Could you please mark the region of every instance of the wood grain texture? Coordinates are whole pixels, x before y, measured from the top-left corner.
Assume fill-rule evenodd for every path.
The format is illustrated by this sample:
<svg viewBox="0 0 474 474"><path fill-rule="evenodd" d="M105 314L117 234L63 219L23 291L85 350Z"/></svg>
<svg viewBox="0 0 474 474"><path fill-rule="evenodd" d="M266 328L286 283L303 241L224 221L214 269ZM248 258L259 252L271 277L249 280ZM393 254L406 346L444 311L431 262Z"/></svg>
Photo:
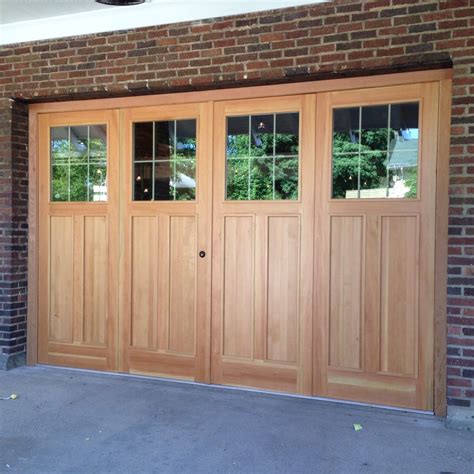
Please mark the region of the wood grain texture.
<svg viewBox="0 0 474 474"><path fill-rule="evenodd" d="M212 349L211 382L220 384L247 385L276 390L288 390L301 393L311 393L312 367L311 345L313 278L312 256L313 246L315 98L297 96L221 102L215 104L214 117L213 247ZM225 198L226 172L225 168L226 116L278 113L276 112L298 112L300 116L300 141L299 196L297 200L265 201L232 201ZM273 373L276 378L270 382Z"/></svg>
<svg viewBox="0 0 474 474"><path fill-rule="evenodd" d="M156 216L133 216L132 221L132 229L131 244L132 248L131 269L131 346L151 350L156 349L154 336L156 328L157 281L158 247L158 222Z"/></svg>
<svg viewBox="0 0 474 474"><path fill-rule="evenodd" d="M49 330L49 339L53 341L68 342L73 343L73 294L74 290L73 279L74 257L73 246L74 233L73 226L73 220L72 216L56 216L51 218L50 223L50 276L51 280L50 291Z"/></svg>
<svg viewBox="0 0 474 474"><path fill-rule="evenodd" d="M364 250L364 219L360 216L332 216L330 220L331 247L330 252L330 304L329 327L329 364L335 367L361 369L361 348L363 344L362 334L363 322L363 272Z"/></svg>
<svg viewBox="0 0 474 474"><path fill-rule="evenodd" d="M173 216L170 220L170 288L169 299L170 303L169 322L169 351L191 355L195 355L195 347L196 333L195 329L196 309L196 265L198 250L196 244L196 218L192 216Z"/></svg>
<svg viewBox="0 0 474 474"><path fill-rule="evenodd" d="M446 388L447 381L446 374L447 344L447 257L448 248L449 166L450 135L452 80L444 80L439 83L438 134L437 167L436 198L436 246L435 253L436 257L435 268L435 315L434 338L435 353L434 368L434 411L437 416L446 416L447 407Z"/></svg>
<svg viewBox="0 0 474 474"><path fill-rule="evenodd" d="M380 342L381 362L380 371L407 376L415 376L417 372L418 322L418 295L419 263L418 246L419 240L418 221L416 216L382 216L381 223L381 288L380 293L381 305Z"/></svg>
<svg viewBox="0 0 474 474"><path fill-rule="evenodd" d="M39 169L38 183L39 229L39 264L47 276L38 280L38 319L39 323L38 362L105 370L116 370L116 358L118 283L118 164L115 159L118 149L118 113L113 111L63 113L42 115L39 121L38 151ZM108 198L106 202L60 202L50 201L50 127L61 126L107 124L107 158Z"/></svg>
<svg viewBox="0 0 474 474"><path fill-rule="evenodd" d="M36 134L30 136L30 188L38 199L30 198L30 276L44 270L51 277L30 283L28 331L38 330L38 343L28 336L28 361L46 363L138 373L350 399L430 410L444 415L446 406L446 231L451 80L447 71L427 71L375 77L369 88L364 78L242 89L131 98L34 105L32 115ZM331 107L420 101L420 159L419 198L407 200L331 200ZM283 112L300 112L300 139L299 197L298 201L225 201L225 115ZM192 202L133 202L131 198L132 121L165 120L194 117L198 123L197 198ZM109 199L107 203L49 203L49 126L107 123L109 138ZM206 259L196 257L200 249L206 251Z"/></svg>
<svg viewBox="0 0 474 474"><path fill-rule="evenodd" d="M28 122L28 151L29 155L28 162L28 282L27 321L27 339L26 360L28 365L36 365L38 360L38 268L39 264L38 259L39 254L38 211L38 138L39 138L37 113L30 110Z"/></svg>
<svg viewBox="0 0 474 474"><path fill-rule="evenodd" d="M123 304L121 320L119 365L123 371L209 382L210 348L210 266L212 255L210 240L210 211L211 207L210 178L212 171L209 148L211 141L207 125L210 104L192 104L183 104L172 107L160 106L136 108L123 112L123 136L124 162L120 185L122 192L123 239L121 245L121 296ZM133 201L132 196L132 170L133 122L179 120L195 119L197 123L196 201ZM200 249L206 252L206 258L198 258Z"/></svg>
<svg viewBox="0 0 474 474"><path fill-rule="evenodd" d="M255 240L254 227L254 218L250 216L231 217L227 216L224 221L224 282L223 334L223 350L222 355L243 358L253 358L254 295L254 244Z"/></svg>
<svg viewBox="0 0 474 474"><path fill-rule="evenodd" d="M348 272L344 281L345 265L340 261L345 253L354 259L354 249L358 248L357 232L352 229L333 229L328 219L362 216L364 239L361 264L364 268L359 296L353 295L348 301L360 300L362 305L360 363L352 363L359 371L341 378L341 373L355 368L332 366L333 359L343 358L343 353L334 353L331 348L315 350L314 394L410 407L425 410L433 410L433 384L434 270L435 202L432 191L436 183L436 166L435 161L437 141L438 83L414 84L403 87L399 86L352 91L335 92L319 97L321 119L327 122L333 107L385 104L396 102L420 102L419 126L420 131L418 199L371 199L337 200L331 198L331 133L326 125L320 125L319 131L324 137L318 146L324 161L317 169L321 176L315 177L324 183L319 192L321 208L316 214L321 234L315 241L321 254L327 253L328 245L332 245L330 258L322 257L317 267L323 276L316 281L316 293L321 302L315 306L316 316L322 307L323 314L318 317L318 323L323 328L315 332L315 343L325 347L325 338L329 336L329 345L336 341L349 352L356 343L355 332L344 342L344 334L350 334L351 326L346 323L334 327L331 311L335 298L334 287L351 288L354 284ZM341 234L356 244L352 249L340 245ZM392 377L389 385L378 384L388 376ZM323 277L328 271L331 276L331 284ZM360 273L356 270L353 280L358 280ZM407 384L411 387L409 395L404 388ZM324 305L328 298L331 304L329 309ZM334 243L340 249L333 253ZM352 307L346 314L354 315ZM331 326L325 328L330 317Z"/></svg>
<svg viewBox="0 0 474 474"><path fill-rule="evenodd" d="M412 72L376 75L371 76L369 81L367 77L345 78L285 84L262 86L245 87L194 92L150 95L121 98L95 99L72 102L55 102L31 104L29 109L37 113L79 111L118 108L129 108L151 106L166 106L185 103L261 98L269 98L287 95L314 94L342 90L350 90L371 87L380 87L446 80L452 79L452 69L440 69L438 70L416 71Z"/></svg>
<svg viewBox="0 0 474 474"><path fill-rule="evenodd" d="M270 216L268 220L268 298L267 329L267 360L296 363L298 358L298 331L299 297L300 252L299 217L283 216Z"/></svg>
<svg viewBox="0 0 474 474"><path fill-rule="evenodd" d="M102 345L106 343L108 304L108 269L109 265L108 252L108 225L106 216L96 217L90 217L86 216L84 220L84 342L91 344L97 344Z"/></svg>

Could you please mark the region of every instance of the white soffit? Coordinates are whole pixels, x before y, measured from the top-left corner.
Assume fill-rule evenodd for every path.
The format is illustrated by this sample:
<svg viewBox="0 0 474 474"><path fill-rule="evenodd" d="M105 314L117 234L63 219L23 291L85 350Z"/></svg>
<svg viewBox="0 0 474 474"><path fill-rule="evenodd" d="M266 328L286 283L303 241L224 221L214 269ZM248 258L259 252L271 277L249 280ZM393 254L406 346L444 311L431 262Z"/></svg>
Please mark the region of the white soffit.
<svg viewBox="0 0 474 474"><path fill-rule="evenodd" d="M317 3L327 3L327 0L148 0L142 5L116 7L101 5L92 0L0 0L0 45L89 34L190 21L195 21L225 16Z"/></svg>

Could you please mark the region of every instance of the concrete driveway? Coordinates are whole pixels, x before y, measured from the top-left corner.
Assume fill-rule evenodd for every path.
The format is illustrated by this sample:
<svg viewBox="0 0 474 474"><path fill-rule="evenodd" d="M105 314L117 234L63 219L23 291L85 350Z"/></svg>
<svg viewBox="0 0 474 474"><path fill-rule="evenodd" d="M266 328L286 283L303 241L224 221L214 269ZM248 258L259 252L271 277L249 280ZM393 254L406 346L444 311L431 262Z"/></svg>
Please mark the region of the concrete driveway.
<svg viewBox="0 0 474 474"><path fill-rule="evenodd" d="M18 400L0 401L0 472L72 472L76 473L107 472L183 472L187 473L242 472L249 473L272 472L383 472L474 473L474 433L450 430L436 417L312 400L133 377L109 375L45 367L25 367L0 373L0 395L18 394ZM362 424L362 431L354 432L353 423Z"/></svg>

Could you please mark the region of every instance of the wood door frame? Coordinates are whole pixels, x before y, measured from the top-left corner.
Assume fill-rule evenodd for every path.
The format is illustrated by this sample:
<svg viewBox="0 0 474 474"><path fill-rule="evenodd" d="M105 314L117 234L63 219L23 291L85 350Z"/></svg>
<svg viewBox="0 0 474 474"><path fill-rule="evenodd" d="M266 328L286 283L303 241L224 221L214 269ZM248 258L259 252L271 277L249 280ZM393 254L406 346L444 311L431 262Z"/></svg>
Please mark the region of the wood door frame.
<svg viewBox="0 0 474 474"><path fill-rule="evenodd" d="M27 365L37 365L38 335L38 225L38 158L37 121L38 115L43 113L116 108L122 109L130 107L150 105L167 105L200 101L213 102L223 100L315 93L328 91L357 89L367 87L367 77L335 79L276 85L246 87L198 92L175 93L119 98L112 98L58 102L34 103L29 105L29 135L28 148L29 152L28 173L28 258ZM375 87L409 84L416 82L440 82L438 143L436 189L436 228L435 261L436 275L435 283L434 372L434 411L436 415L446 416L446 380L447 284L448 207L449 161L452 82L453 73L451 69L432 70L370 76L370 88Z"/></svg>

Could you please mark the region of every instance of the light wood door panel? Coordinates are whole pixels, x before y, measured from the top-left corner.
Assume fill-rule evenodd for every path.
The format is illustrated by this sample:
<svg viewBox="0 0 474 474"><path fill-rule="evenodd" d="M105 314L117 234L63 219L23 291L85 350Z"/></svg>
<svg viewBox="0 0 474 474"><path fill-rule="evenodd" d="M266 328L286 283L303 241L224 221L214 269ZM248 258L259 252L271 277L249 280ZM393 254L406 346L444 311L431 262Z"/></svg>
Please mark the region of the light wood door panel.
<svg viewBox="0 0 474 474"><path fill-rule="evenodd" d="M50 285L49 340L58 342L73 343L73 338L74 319L73 310L73 294L74 289L73 274L74 259L73 244L73 216L53 216L48 219L50 222L50 273L54 278Z"/></svg>
<svg viewBox="0 0 474 474"><path fill-rule="evenodd" d="M213 242L213 298L211 379L213 383L248 386L266 389L305 393L311 393L311 329L312 273L312 246L314 191L314 132L315 96L268 99L215 103ZM299 199L283 201L249 201L225 199L226 177L226 117L271 114L280 112L298 112L300 118Z"/></svg>
<svg viewBox="0 0 474 474"><path fill-rule="evenodd" d="M417 216L381 216L381 292L380 329L380 371L405 376L416 376L418 337L418 282L419 278L418 267L419 252L418 250L419 236Z"/></svg>
<svg viewBox="0 0 474 474"><path fill-rule="evenodd" d="M207 104L191 104L172 107L156 107L133 109L124 112L125 150L124 170L122 178L123 200L122 218L124 234L123 286L121 296L121 345L119 371L188 379L204 382L209 382L209 361L210 261L211 257L210 238L210 223L211 195L210 183L211 169L209 148L211 129L207 126L212 112ZM153 122L195 119L197 124L196 188L196 200L170 201L133 201L132 196L133 124L137 122ZM198 256L201 250L207 254L203 259Z"/></svg>
<svg viewBox="0 0 474 474"><path fill-rule="evenodd" d="M296 363L298 359L298 342L299 286L300 260L300 221L299 216L269 216L268 221L268 274L267 283L268 289L267 306L267 350L266 359L270 361Z"/></svg>
<svg viewBox="0 0 474 474"><path fill-rule="evenodd" d="M435 209L432 191L435 187L436 167L438 84L428 83L408 86L322 94L318 96L317 147L317 175L320 185L317 190L315 245L315 273L320 274L315 285L314 376L313 393L317 395L428 410L432 410L434 295L434 238ZM419 102L419 160L418 197L411 199L331 199L331 153L332 131L331 119L333 108L396 103Z"/></svg>
<svg viewBox="0 0 474 474"><path fill-rule="evenodd" d="M363 305L363 298L361 292L363 275L364 241L364 234L363 230L364 220L363 216L330 216L330 263L331 267L330 280L329 344L329 365L333 367L360 369L362 353L361 344L361 333L363 325L362 311Z"/></svg>
<svg viewBox="0 0 474 474"><path fill-rule="evenodd" d="M118 290L118 112L105 110L96 112L41 115L39 119L39 263L43 273L38 283L39 328L38 341L38 360L42 363L105 370L116 370ZM50 200L51 176L50 149L50 131L52 127L93 125L106 124L107 148L107 202L60 202Z"/></svg>

